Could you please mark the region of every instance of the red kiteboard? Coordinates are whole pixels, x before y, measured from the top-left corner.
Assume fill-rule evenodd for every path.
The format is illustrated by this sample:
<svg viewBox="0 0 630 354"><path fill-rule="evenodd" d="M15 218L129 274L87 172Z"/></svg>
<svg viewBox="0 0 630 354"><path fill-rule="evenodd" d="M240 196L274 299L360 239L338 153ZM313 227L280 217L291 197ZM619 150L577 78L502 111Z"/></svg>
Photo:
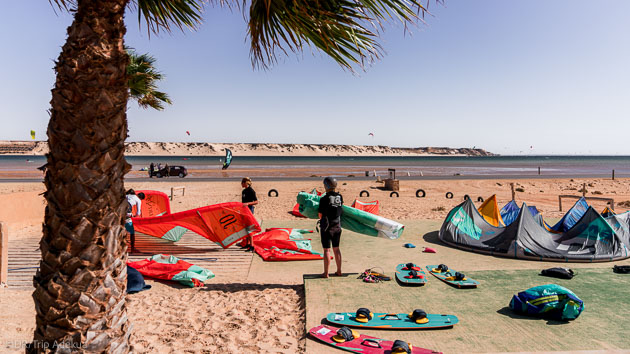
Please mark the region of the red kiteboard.
<svg viewBox="0 0 630 354"><path fill-rule="evenodd" d="M326 325L321 325L310 329L309 334L314 338L329 345L333 346L339 349L357 353L374 354L391 353L391 351L394 341L373 337L361 334L359 337L351 341L347 341L340 343L335 341L332 337L336 335L339 328ZM413 346L410 353L417 354L423 354L442 353L431 350Z"/></svg>

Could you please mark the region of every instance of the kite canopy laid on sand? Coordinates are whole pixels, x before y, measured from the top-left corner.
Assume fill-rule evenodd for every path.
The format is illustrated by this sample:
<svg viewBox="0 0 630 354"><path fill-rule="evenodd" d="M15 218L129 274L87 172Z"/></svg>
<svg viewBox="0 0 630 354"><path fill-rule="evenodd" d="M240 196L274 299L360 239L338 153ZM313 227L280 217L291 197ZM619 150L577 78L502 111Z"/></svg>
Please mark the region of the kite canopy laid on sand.
<svg viewBox="0 0 630 354"><path fill-rule="evenodd" d="M504 219L485 205L481 213L476 209L472 200L468 199L450 211L439 232L440 240L455 247L481 253L501 256L536 260L584 262L611 261L628 258L630 245L630 212L604 217L587 204L584 199L579 199L575 204L558 223L551 227L547 225L539 212L523 203L516 216L513 207L515 201L510 202L501 210L510 212L505 214L508 218Z"/></svg>
<svg viewBox="0 0 630 354"><path fill-rule="evenodd" d="M227 149L225 149L226 151L225 160L224 160L222 169L225 170L230 166L232 159L232 154L231 150Z"/></svg>
<svg viewBox="0 0 630 354"><path fill-rule="evenodd" d="M286 228L268 228L265 232L253 236L253 244L256 253L262 257L264 261L289 261L312 260L319 260L323 259L323 255L313 250L311 244L311 239L305 237L314 232L313 230Z"/></svg>
<svg viewBox="0 0 630 354"><path fill-rule="evenodd" d="M128 262L128 266L132 267L139 271L142 275L158 279L177 281L184 285L191 287L199 287L204 286L203 282L216 276L211 271L184 261L169 255L158 254L144 260L133 262Z"/></svg>
<svg viewBox="0 0 630 354"><path fill-rule="evenodd" d="M344 205L343 208L343 213L341 217L341 227L345 229L366 235L391 239L395 239L399 238L404 230L404 225L394 221L354 208ZM303 192L300 192L297 197L297 203L300 205L299 212L308 218L317 219L320 196L315 195Z"/></svg>
<svg viewBox="0 0 630 354"><path fill-rule="evenodd" d="M243 238L261 231L259 224L252 214L248 207L238 202L231 202L207 206L181 212L159 216L132 218L135 231L172 241L178 241L188 229L226 248Z"/></svg>

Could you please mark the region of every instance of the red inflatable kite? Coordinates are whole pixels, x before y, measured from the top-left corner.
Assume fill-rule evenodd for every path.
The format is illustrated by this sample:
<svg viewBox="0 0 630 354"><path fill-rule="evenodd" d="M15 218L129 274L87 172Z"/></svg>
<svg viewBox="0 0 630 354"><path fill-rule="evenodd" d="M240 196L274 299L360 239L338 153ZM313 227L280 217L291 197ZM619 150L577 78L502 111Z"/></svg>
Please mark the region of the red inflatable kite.
<svg viewBox="0 0 630 354"><path fill-rule="evenodd" d="M186 231L190 230L226 248L243 238L261 231L259 224L252 214L248 207L238 202L230 202L203 207L176 213L159 216L135 218L132 219L135 231L172 241L178 241Z"/></svg>
<svg viewBox="0 0 630 354"><path fill-rule="evenodd" d="M377 215L379 215L379 201L363 202L360 201L355 199L351 207L361 210Z"/></svg>
<svg viewBox="0 0 630 354"><path fill-rule="evenodd" d="M313 230L296 229L288 228L269 228L263 233L253 236L254 246L255 252L261 256L266 261L287 261L310 260L320 260L324 258L322 254L312 250L310 239L304 238L306 234L313 233Z"/></svg>

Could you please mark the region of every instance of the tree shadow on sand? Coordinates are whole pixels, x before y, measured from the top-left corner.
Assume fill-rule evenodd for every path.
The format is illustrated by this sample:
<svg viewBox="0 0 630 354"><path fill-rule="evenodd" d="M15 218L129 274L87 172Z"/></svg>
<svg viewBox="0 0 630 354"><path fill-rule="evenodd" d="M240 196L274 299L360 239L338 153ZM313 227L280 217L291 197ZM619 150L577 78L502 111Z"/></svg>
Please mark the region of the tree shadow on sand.
<svg viewBox="0 0 630 354"><path fill-rule="evenodd" d="M244 291L262 291L272 289L284 289L297 291L296 292L303 299L304 287L302 284L267 284L245 283L211 283L212 280L208 280L204 287L199 290L204 291L217 291L227 293L232 293Z"/></svg>

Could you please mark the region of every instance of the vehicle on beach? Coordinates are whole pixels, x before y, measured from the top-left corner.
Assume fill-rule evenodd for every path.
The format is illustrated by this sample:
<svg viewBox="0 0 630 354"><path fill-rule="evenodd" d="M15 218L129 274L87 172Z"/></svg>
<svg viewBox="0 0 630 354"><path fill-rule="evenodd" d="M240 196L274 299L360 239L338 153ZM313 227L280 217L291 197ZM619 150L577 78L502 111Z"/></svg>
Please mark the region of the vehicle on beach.
<svg viewBox="0 0 630 354"><path fill-rule="evenodd" d="M159 178L171 176L177 176L181 178L182 178L186 177L188 173L186 168L183 166L167 166L169 167L164 167L161 169L152 171L151 177L155 176L155 177Z"/></svg>

